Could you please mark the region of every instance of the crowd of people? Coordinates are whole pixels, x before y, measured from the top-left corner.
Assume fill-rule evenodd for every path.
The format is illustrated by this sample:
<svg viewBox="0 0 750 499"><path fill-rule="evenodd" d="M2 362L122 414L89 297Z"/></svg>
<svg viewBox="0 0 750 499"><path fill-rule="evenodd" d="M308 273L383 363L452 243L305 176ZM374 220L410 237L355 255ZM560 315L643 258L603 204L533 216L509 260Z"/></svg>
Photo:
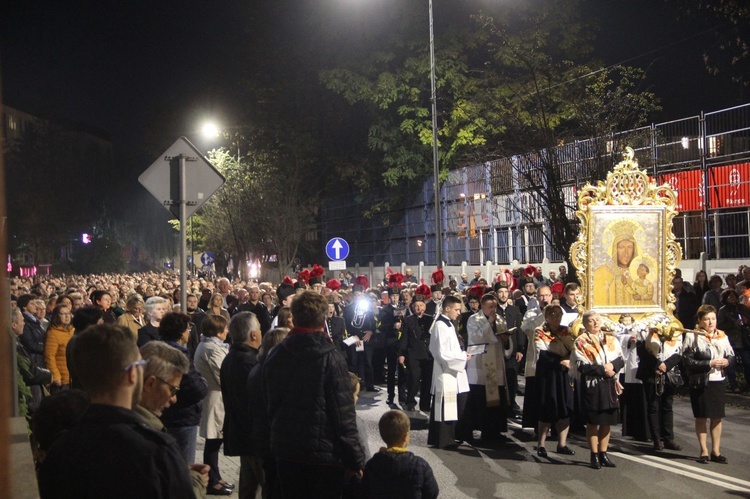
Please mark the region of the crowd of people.
<svg viewBox="0 0 750 499"><path fill-rule="evenodd" d="M547 437L556 435L558 454L575 455L568 443L569 430L585 429L593 469L616 466L607 454L612 425L623 424L623 435L652 441L655 450L682 450L673 435L672 406L677 389L684 383L689 390L702 463L727 461L720 451L725 389L740 391L734 354L741 360L746 388L750 366L750 310L745 304L750 267L724 279L699 272L692 286L678 272L673 282L677 316L687 331L680 335L636 327L626 313L615 323L579 306L579 286L568 277L565 265L545 276L534 266L499 272L487 281L480 270L448 279L440 268L432 274L430 285L418 281L409 268L404 274L389 272L380 284L347 272L326 281L324 269L316 265L277 285L234 279L189 279L185 308L179 302L179 280L174 274L144 274L11 278L11 329L16 334L22 411L30 420L42 497L148 497L180 497L234 494L235 486L222 478L218 453L240 457L239 497L337 497L394 497L437 496L437 484L427 463L408 452L409 418L401 411L429 413L428 445L452 449L464 443L497 446L511 419L536 432L538 457L547 458ZM365 428L354 410L359 391L378 392L384 384L390 409L379 424L386 447L371 455ZM113 478L112 471L124 460L141 463ZM197 436L205 439L202 459L196 459ZM575 336L569 326L578 318L584 328ZM515 401L523 393L523 408Z"/></svg>

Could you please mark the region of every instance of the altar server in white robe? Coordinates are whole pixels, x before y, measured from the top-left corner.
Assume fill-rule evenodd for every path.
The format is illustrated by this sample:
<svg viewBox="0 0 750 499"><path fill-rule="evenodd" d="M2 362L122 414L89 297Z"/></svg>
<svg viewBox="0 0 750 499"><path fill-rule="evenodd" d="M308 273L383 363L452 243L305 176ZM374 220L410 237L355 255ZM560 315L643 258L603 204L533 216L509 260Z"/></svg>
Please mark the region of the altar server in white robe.
<svg viewBox="0 0 750 499"><path fill-rule="evenodd" d="M434 359L432 389L433 399L428 436L428 444L439 448L454 447L461 441L471 441L471 427L464 425L461 419L468 395L469 387L466 371L466 362L471 358L461 347L458 335L454 324L461 312L461 300L453 296L446 296L443 300L441 313L435 320L431 329L431 336L429 350Z"/></svg>

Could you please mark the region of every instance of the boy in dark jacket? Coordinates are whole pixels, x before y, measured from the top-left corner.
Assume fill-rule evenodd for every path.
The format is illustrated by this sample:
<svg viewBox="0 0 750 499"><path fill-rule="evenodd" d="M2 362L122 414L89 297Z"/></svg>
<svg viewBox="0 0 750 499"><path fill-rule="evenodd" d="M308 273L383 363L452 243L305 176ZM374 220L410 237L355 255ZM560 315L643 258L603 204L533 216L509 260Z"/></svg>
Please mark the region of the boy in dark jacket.
<svg viewBox="0 0 750 499"><path fill-rule="evenodd" d="M431 467L423 458L415 455L407 450L410 434L410 420L404 412L397 410L392 410L385 413L379 421L379 430L382 438L388 447L382 449L366 463L362 485L363 498L379 498L383 497L408 499L419 498L438 498L439 489Z"/></svg>

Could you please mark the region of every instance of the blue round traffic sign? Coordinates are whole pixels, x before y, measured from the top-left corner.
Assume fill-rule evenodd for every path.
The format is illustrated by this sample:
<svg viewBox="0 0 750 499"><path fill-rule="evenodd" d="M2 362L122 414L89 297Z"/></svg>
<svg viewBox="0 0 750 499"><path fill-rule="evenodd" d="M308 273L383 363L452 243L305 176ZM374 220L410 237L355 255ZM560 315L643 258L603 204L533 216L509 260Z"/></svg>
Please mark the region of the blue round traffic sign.
<svg viewBox="0 0 750 499"><path fill-rule="evenodd" d="M207 265L208 266L213 264L215 260L214 254L209 251L205 251L201 256L201 261L203 265Z"/></svg>
<svg viewBox="0 0 750 499"><path fill-rule="evenodd" d="M336 237L328 241L325 248L327 257L330 259L328 260L336 261L345 260L349 253L350 248L348 243L344 239Z"/></svg>

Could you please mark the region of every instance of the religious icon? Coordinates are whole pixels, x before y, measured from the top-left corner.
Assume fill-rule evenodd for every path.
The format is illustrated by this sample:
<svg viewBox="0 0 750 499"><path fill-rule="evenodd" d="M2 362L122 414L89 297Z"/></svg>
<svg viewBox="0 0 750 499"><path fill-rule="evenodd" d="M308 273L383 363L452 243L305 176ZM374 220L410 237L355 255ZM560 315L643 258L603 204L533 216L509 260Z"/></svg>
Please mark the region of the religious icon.
<svg viewBox="0 0 750 499"><path fill-rule="evenodd" d="M636 323L645 317L660 317L671 321L674 299L671 290L671 280L681 259L681 249L672 232L672 222L675 215L675 190L667 184L658 187L644 171L638 169L632 149L628 149L623 160L608 174L606 182L600 182L596 185L588 184L580 190L577 215L582 225L578 240L571 248L571 258L577 270L582 289L581 305L585 309L593 309L604 315L634 314Z"/></svg>
<svg viewBox="0 0 750 499"><path fill-rule="evenodd" d="M611 209L600 207L591 207L591 243L590 247L592 268L594 268L588 288L592 291L592 303L599 307L624 307L653 308L657 306L656 299L657 293L661 292L661 271L663 267L660 237L663 217L662 209L658 207L640 207L620 207L615 213Z"/></svg>

